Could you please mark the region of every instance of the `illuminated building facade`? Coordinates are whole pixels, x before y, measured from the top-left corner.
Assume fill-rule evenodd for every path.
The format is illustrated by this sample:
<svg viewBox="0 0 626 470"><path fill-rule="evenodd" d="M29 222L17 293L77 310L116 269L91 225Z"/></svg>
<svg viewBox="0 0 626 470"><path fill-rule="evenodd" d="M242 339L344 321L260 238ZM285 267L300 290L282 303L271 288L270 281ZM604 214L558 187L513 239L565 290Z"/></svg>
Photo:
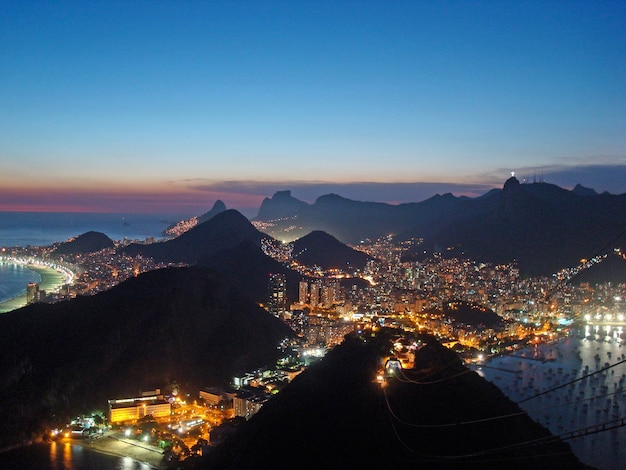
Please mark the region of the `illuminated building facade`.
<svg viewBox="0 0 626 470"><path fill-rule="evenodd" d="M115 399L108 400L109 408L109 421L112 423L132 422L144 417L150 415L156 418L163 417L169 417L171 413L171 404L158 396L148 396L146 397Z"/></svg>
<svg viewBox="0 0 626 470"><path fill-rule="evenodd" d="M268 311L276 317L284 318L287 308L286 276L281 273L272 273L269 278L269 292Z"/></svg>
<svg viewBox="0 0 626 470"><path fill-rule="evenodd" d="M27 293L27 304L35 303L38 299L39 293L39 285L36 283L32 282L27 284L26 295Z"/></svg>
<svg viewBox="0 0 626 470"><path fill-rule="evenodd" d="M299 303L303 305L308 303L308 282L302 280L299 284Z"/></svg>

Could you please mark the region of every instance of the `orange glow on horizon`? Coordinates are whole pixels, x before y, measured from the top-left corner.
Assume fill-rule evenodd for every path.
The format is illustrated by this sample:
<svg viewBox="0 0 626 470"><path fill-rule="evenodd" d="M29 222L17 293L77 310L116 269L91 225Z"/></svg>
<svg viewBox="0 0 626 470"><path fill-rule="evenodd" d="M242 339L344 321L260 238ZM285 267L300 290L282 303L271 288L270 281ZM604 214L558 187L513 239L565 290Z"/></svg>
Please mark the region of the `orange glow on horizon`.
<svg viewBox="0 0 626 470"><path fill-rule="evenodd" d="M171 213L199 215L210 210L216 200L221 199L228 208L242 209L259 208L264 196L241 193L224 193L183 190L174 191L164 186L163 191L151 190L109 190L95 189L91 191L83 189L40 189L34 190L22 189L15 191L0 188L0 211L9 212L81 212L124 213Z"/></svg>

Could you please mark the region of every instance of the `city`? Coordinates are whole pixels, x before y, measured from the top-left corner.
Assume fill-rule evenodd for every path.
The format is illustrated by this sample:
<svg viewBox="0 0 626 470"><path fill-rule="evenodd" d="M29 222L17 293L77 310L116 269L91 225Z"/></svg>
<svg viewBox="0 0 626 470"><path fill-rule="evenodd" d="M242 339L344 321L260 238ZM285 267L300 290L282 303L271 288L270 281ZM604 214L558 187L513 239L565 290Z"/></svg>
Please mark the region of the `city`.
<svg viewBox="0 0 626 470"><path fill-rule="evenodd" d="M284 341L279 347L285 353L278 363L232 378L232 386L180 391L175 387L165 394L160 390L145 392L139 397L110 397L109 409L50 431L56 439L87 438L92 442L104 433L121 441L136 441L150 451L157 448L164 452L169 463L200 455L219 443L237 427L238 420L247 420L307 366L322 357L349 333L361 334L389 326L405 333L407 338L398 337L395 358L401 368L410 369L417 344L413 338L422 334L434 335L444 345L454 351L471 367L488 367L490 358L511 355L517 350L553 343L567 336L572 328L586 328L586 333L601 328L612 328L619 341L623 342L626 286L606 284L594 287L566 282L578 271L602 261L601 257L543 278L522 278L514 263L498 265L437 255L424 261L404 261L408 249L421 243L420 239L396 242L392 235L373 241L368 240L352 247L372 257L363 270L347 271L335 268L325 270L318 266L304 266L294 259L292 245L267 238L262 241L262 252L301 275L297 299L288 299L285 274L269 274L265 309L289 325L297 335L296 339ZM30 263L41 263L65 273L69 282L55 293L28 296L28 302L52 302L105 291L129 278L170 265L139 256L133 257L117 254L115 247L88 254L55 256L53 247L5 248L2 259ZM152 238L143 243L159 243Z"/></svg>

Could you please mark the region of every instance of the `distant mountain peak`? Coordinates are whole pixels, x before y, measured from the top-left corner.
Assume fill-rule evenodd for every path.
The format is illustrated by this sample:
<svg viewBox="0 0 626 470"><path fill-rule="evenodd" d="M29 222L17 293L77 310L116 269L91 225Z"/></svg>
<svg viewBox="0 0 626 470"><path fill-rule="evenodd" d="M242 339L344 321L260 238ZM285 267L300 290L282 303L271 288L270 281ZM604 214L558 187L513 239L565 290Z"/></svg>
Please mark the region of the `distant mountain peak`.
<svg viewBox="0 0 626 470"><path fill-rule="evenodd" d="M504 191L509 192L519 189L520 184L519 180L516 177L512 176L505 182L503 189Z"/></svg>
<svg viewBox="0 0 626 470"><path fill-rule="evenodd" d="M291 196L291 190L284 190L282 191L278 191L270 198L264 198L261 205L257 217L253 220L262 221L268 221L292 217L298 214L303 209L309 206L307 203Z"/></svg>
<svg viewBox="0 0 626 470"><path fill-rule="evenodd" d="M144 245L132 244L122 249L123 252L131 256L141 255L151 257L160 261L194 263L203 257L211 255L221 250L231 248L246 240L260 246L261 239L267 236L256 229L246 217L235 209L228 209L219 213L203 223L197 225L174 239L163 242Z"/></svg>
<svg viewBox="0 0 626 470"><path fill-rule="evenodd" d="M595 196L599 194L594 190L595 189L585 187L580 184L577 184L572 191L572 193L582 196Z"/></svg>

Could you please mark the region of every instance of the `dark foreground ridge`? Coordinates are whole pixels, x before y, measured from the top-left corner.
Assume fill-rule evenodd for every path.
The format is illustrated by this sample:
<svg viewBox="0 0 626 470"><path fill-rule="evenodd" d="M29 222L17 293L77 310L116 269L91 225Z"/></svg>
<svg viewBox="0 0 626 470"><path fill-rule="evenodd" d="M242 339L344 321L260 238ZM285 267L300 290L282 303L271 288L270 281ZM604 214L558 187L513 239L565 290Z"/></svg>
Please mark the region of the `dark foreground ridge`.
<svg viewBox="0 0 626 470"><path fill-rule="evenodd" d="M549 431L529 418L496 387L465 367L456 354L443 347L432 337L425 338L426 345L416 352L414 369L400 371L388 378L384 387L375 380L382 358L390 356L390 336L380 335L366 339L351 335L321 361L304 372L267 404L230 439L206 458L202 467L207 469L366 468L418 468L422 469L459 468L517 468L568 469L587 468L575 456L568 445L551 435Z"/></svg>
<svg viewBox="0 0 626 470"><path fill-rule="evenodd" d="M143 386L168 384L175 380L186 389L198 389L209 384L227 384L235 374L275 362L278 353L276 346L284 338L294 334L286 325L234 290L215 273L199 268L170 268L149 272L128 280L106 292L55 304L34 304L0 316L0 399L5 406L0 407L0 447L27 438L41 429L51 417L61 418L70 413L88 412L103 408L109 398L135 396Z"/></svg>

